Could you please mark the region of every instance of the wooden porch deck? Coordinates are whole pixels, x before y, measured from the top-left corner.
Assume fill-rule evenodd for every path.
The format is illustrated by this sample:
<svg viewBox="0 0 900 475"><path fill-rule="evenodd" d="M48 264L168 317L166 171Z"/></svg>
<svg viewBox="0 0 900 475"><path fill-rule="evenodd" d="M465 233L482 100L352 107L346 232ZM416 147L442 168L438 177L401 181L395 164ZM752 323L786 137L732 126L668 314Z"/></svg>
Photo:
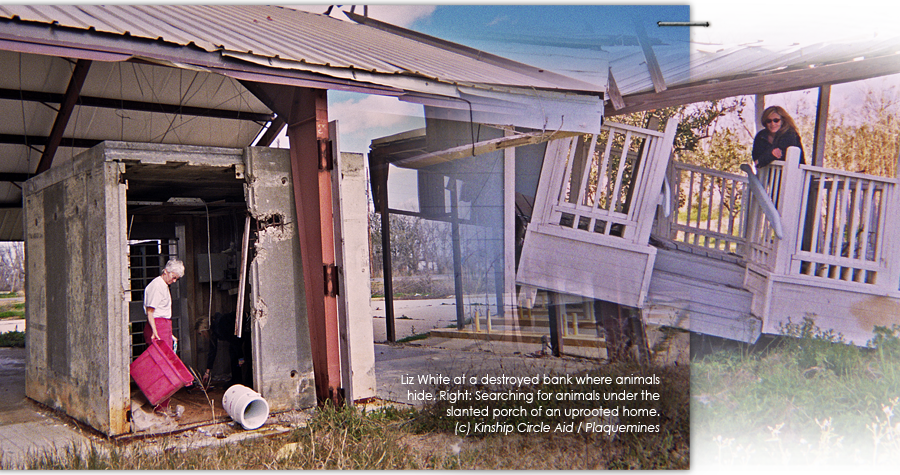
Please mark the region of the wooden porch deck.
<svg viewBox="0 0 900 475"><path fill-rule="evenodd" d="M670 136L607 123L609 130L595 138L572 138L549 147L533 216L527 231L516 281L526 288L540 288L640 308L645 321L753 343L761 334L780 334L784 325L811 318L819 328L841 334L849 342L863 346L872 337L874 327L900 325L900 230L900 193L898 180L799 164L799 150L788 150L787 161L770 165L759 174L737 175L669 161ZM631 183L624 183L623 167L627 165ZM636 136L644 142L634 147Z"/></svg>
<svg viewBox="0 0 900 475"><path fill-rule="evenodd" d="M607 122L599 133L555 140L548 145L514 280L521 287L519 320L480 317L478 328L446 331L460 336L538 340L548 326L546 315L523 322L537 289L553 293L568 303L562 306L566 321L559 331L564 345L583 340L605 344L602 330L598 332L588 302L599 300L639 309L643 322L751 343L764 334L780 334L786 324L812 319L819 328L841 334L846 341L863 347L873 336L874 327L900 325L900 191L897 178L887 178L799 164L799 151L788 150L786 161L775 163L758 172L739 175L676 162L671 157L674 123L661 132Z"/></svg>

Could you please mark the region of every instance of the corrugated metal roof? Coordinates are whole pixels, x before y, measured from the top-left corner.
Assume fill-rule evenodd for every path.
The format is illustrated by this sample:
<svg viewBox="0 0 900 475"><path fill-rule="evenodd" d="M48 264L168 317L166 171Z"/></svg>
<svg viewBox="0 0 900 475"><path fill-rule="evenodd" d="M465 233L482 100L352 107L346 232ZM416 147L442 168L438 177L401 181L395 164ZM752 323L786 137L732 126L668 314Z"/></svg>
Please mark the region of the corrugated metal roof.
<svg viewBox="0 0 900 475"><path fill-rule="evenodd" d="M52 25L165 42L184 46L192 45L208 52L248 53L260 57L275 58L298 63L395 75L410 75L448 83L493 84L543 89L562 89L601 92L603 87L564 77L554 73L511 61L499 65L472 55L467 49L430 44L387 31L318 14L278 6L250 5L0 5L0 18Z"/></svg>
<svg viewBox="0 0 900 475"><path fill-rule="evenodd" d="M595 85L403 29L378 27L378 22L361 24L283 7L255 5L0 5L0 78L0 109L8 120L0 121L0 205L21 204L22 192L16 178L33 173L43 157L41 146L51 134L57 113L53 105L62 102L73 72L72 59L91 63L51 167L63 167L84 150L103 140L240 148L252 143L272 114L268 107L247 89L242 81L390 94L409 102L448 108L447 113L494 123L493 119L534 128L596 130L602 117L604 85ZM22 239L20 209L0 209L0 239Z"/></svg>
<svg viewBox="0 0 900 475"><path fill-rule="evenodd" d="M668 88L713 81L721 81L782 71L808 68L850 61L862 57L868 58L900 53L900 38L894 37L800 45L756 44L693 48L688 62L684 57L685 45L662 45L653 47ZM640 47L633 46L605 47L610 53L610 68L622 95L650 92L654 90Z"/></svg>

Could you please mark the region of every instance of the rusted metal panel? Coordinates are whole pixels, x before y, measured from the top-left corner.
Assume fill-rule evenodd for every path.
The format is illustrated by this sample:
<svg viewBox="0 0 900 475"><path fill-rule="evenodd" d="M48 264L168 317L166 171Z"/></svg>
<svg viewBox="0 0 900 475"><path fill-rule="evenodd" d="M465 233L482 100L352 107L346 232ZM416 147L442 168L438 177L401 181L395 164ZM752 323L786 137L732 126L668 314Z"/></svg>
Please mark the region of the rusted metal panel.
<svg viewBox="0 0 900 475"><path fill-rule="evenodd" d="M317 395L320 401L327 399L340 401L341 369L337 301L334 295L327 295L322 272L323 266L335 265L334 229L331 187L331 170L320 168L319 141L328 141L327 101L326 90L296 89L294 95L289 117L288 134L290 142L291 167L303 266Z"/></svg>

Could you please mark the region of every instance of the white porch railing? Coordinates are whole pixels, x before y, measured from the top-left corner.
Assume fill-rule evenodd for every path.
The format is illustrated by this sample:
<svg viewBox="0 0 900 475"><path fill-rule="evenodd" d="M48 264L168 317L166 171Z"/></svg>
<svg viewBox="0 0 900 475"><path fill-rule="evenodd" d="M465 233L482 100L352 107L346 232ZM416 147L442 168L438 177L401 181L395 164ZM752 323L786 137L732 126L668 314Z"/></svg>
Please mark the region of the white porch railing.
<svg viewBox="0 0 900 475"><path fill-rule="evenodd" d="M900 190L895 179L799 164L799 151L788 151L787 162L777 161L759 170L758 178L764 191L775 205L780 223L766 217L761 197L750 192L748 177L718 171L673 161L671 178L674 182L673 214L669 219L668 238L698 247L737 254L758 270L784 275L806 276L834 282L875 285L895 291L900 287L900 224Z"/></svg>
<svg viewBox="0 0 900 475"><path fill-rule="evenodd" d="M604 123L599 134L580 136L570 140L566 152L565 166L551 176L551 189L561 190L553 199L541 221L548 224L599 235L620 237L636 243L646 242L656 204L661 177L660 168L664 169L666 160L655 159L661 147L669 147L675 126L668 127L665 133L614 123ZM650 219L640 219L649 215Z"/></svg>
<svg viewBox="0 0 900 475"><path fill-rule="evenodd" d="M800 208L800 221L804 227L798 231L800 238L791 267L791 273L796 273L841 281L874 284L886 280L890 265L889 258L888 231L885 225L889 204L896 193L896 180L802 165L801 177L803 202Z"/></svg>
<svg viewBox="0 0 900 475"><path fill-rule="evenodd" d="M745 246L746 208L748 196L746 192L748 177L704 168L680 162L673 162L675 197L675 212L672 218L670 233L671 239L710 249L732 253L740 253Z"/></svg>
<svg viewBox="0 0 900 475"><path fill-rule="evenodd" d="M746 258L750 263L767 270L773 270L776 263L777 239L775 227L771 220L765 218L764 205L758 197L749 193L747 211L747 239ZM768 166L761 169L757 175L772 202L776 204L777 209L784 209L779 201L783 168L782 162L773 162Z"/></svg>
<svg viewBox="0 0 900 475"><path fill-rule="evenodd" d="M645 300L657 250L648 244L678 122L673 120L666 125L665 133L607 122L598 133L551 141L548 145L534 204L532 219L527 228L517 271L517 282L527 287L546 289L554 292L608 301L639 308Z"/></svg>

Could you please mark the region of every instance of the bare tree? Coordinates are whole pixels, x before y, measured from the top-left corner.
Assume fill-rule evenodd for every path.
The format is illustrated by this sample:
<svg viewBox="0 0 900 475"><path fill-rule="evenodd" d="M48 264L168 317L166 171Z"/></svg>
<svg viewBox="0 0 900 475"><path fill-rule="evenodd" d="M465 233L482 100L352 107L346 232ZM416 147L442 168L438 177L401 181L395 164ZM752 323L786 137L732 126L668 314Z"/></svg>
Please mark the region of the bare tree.
<svg viewBox="0 0 900 475"><path fill-rule="evenodd" d="M0 242L0 289L15 292L23 289L24 285L25 272L24 265L24 244L21 242Z"/></svg>

